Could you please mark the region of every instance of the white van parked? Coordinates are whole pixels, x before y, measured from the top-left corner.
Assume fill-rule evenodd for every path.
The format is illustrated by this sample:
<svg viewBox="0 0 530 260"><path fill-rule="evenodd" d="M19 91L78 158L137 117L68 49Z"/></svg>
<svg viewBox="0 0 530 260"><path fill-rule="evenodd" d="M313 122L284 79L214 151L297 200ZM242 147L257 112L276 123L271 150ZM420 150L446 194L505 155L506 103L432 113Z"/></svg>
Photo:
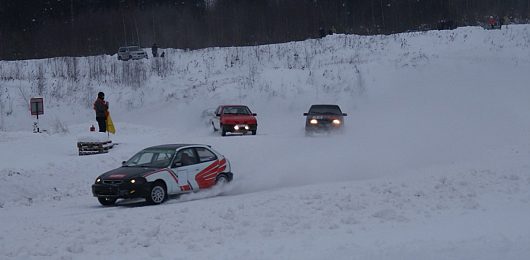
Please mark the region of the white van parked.
<svg viewBox="0 0 530 260"><path fill-rule="evenodd" d="M146 58L144 59L148 59L147 52L142 49L138 46L127 46L125 47L120 47L118 53L118 60L121 60L126 61L132 59L132 60L136 60Z"/></svg>

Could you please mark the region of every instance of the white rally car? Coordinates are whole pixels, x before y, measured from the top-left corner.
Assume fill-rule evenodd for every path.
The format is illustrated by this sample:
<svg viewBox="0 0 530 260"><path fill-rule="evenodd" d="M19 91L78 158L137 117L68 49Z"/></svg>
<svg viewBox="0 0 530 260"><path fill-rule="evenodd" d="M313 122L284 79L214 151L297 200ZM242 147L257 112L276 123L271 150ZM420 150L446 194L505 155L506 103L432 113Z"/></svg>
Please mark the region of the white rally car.
<svg viewBox="0 0 530 260"><path fill-rule="evenodd" d="M102 205L113 205L118 199L145 198L148 203L159 204L163 202L171 195L176 195L209 188L230 182L233 177L229 161L222 155L207 145L171 144L165 144L147 148L139 152L127 161L122 162L122 167L107 172L97 177L95 182L92 186L92 192Z"/></svg>

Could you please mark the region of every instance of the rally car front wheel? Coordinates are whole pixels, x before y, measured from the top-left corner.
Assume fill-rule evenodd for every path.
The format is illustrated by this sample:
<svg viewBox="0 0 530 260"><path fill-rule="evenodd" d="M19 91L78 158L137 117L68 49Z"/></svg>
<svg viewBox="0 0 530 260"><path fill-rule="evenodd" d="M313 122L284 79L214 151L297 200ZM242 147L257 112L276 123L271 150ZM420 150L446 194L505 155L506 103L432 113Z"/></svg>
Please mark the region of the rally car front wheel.
<svg viewBox="0 0 530 260"><path fill-rule="evenodd" d="M103 206L109 206L114 205L117 199L118 198L107 198L99 197L98 200Z"/></svg>
<svg viewBox="0 0 530 260"><path fill-rule="evenodd" d="M147 194L146 201L150 204L160 204L166 200L167 198L167 190L165 185L161 182L155 182L152 186L149 193Z"/></svg>

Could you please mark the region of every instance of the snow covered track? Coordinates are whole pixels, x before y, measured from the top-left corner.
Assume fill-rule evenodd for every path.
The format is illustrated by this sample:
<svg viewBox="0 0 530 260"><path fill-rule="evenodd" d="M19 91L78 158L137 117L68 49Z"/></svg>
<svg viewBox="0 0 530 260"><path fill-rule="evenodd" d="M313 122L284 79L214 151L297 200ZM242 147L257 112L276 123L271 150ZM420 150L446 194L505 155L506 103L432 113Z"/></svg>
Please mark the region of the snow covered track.
<svg viewBox="0 0 530 260"><path fill-rule="evenodd" d="M327 256L343 259L387 258L398 254L400 259L412 257L438 259L468 257L485 259L514 258L530 253L527 243L530 239L525 223L530 194L527 188L530 183L530 174L526 173L474 169L467 172L453 172L449 169L443 169L449 173L431 172L420 177L398 178L303 187L190 201L171 200L160 206L101 208L88 197L13 210L1 215L2 226L0 250L7 259L90 259L108 257L171 259L205 258L242 259L269 259L274 256L298 259L321 259ZM43 239L28 240L29 236Z"/></svg>
<svg viewBox="0 0 530 260"><path fill-rule="evenodd" d="M453 30L366 37L335 35L324 39L254 47L214 48L189 52L166 49L167 59L123 63L107 56L72 59L68 58L0 63L0 236L0 259L405 259L525 259L530 253L530 228L527 223L530 212L530 101L530 74L530 25L517 25L502 30L488 31L472 27ZM231 160L235 181L224 189L185 195L158 206L146 206L142 203L122 203L115 207L103 208L91 195L90 186L98 174L114 168L142 148L163 143L203 143L211 145ZM106 93L118 132L111 140L119 144L106 155L78 156L76 141L95 121L90 105L98 90ZM212 133L203 112L218 105L243 103L258 114L259 130L256 136L222 136ZM344 134L304 137L304 114L312 103L338 103L347 114ZM26 99L40 90L47 103L41 123L47 134L31 134L32 119L27 114ZM77 72L75 80L68 76L74 66ZM139 71L140 78L126 78Z"/></svg>

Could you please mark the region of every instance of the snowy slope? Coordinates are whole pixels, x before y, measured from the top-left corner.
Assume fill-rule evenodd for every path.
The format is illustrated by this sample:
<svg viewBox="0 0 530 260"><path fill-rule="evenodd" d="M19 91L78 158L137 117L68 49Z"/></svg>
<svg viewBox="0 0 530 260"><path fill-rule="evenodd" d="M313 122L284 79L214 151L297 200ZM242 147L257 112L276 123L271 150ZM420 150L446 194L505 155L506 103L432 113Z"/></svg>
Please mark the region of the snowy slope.
<svg viewBox="0 0 530 260"><path fill-rule="evenodd" d="M0 159L0 259L190 259L497 259L523 259L530 254L530 229L528 225L530 194L529 131L530 25L514 25L502 30L486 31L476 27L383 36L334 35L318 40L252 47L214 48L196 51L166 50L167 59L119 62L112 56L68 58L11 62L0 61ZM119 165L138 150L151 145L180 142L210 144L231 160L236 179L227 189L196 193L154 207L135 202L103 209L91 195L90 187L96 176ZM78 157L75 144L77 139L88 135L88 127L95 123L90 104L98 91L105 91L118 132L110 138L119 145L108 154ZM203 112L224 103L245 103L259 116L258 135L221 137L211 132ZM344 134L306 138L303 133L303 115L311 103L338 103L348 115ZM40 121L47 134L31 134L32 117L28 116L26 99L39 93L46 99L45 114Z"/></svg>

